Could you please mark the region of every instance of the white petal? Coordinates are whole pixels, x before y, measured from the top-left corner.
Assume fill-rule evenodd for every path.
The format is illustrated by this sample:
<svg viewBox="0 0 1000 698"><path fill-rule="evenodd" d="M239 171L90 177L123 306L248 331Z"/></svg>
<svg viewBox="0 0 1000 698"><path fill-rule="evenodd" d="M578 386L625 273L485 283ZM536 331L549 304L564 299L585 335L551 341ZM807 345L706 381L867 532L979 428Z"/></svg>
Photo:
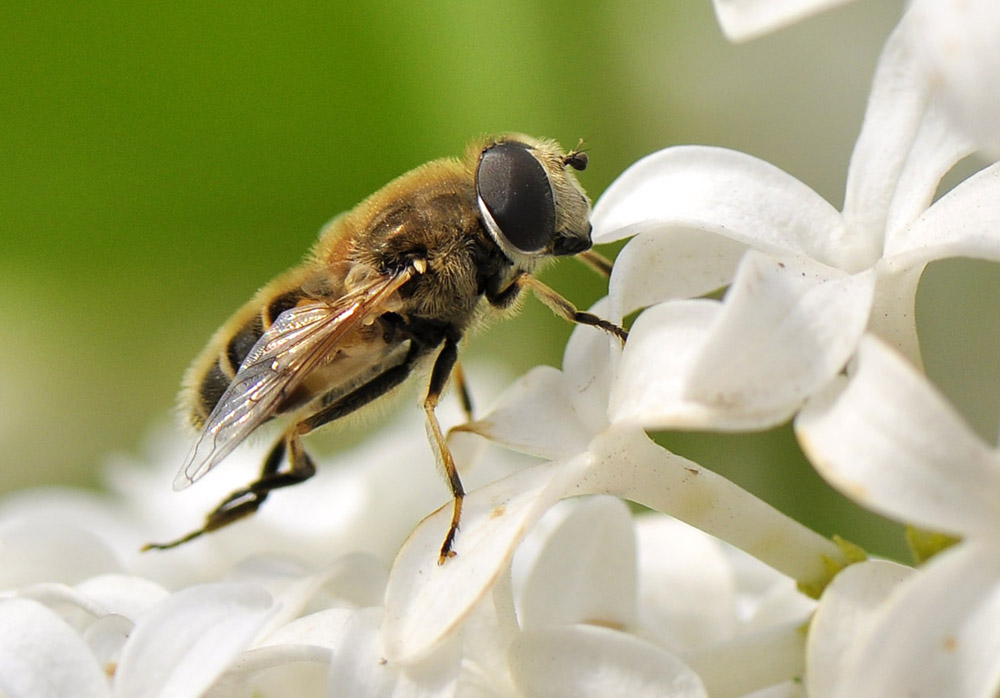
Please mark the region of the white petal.
<svg viewBox="0 0 1000 698"><path fill-rule="evenodd" d="M448 635L455 632L474 607L488 592L490 587L507 566L518 544L546 510L577 483L591 463L585 454L569 460L544 464L522 470L466 495L460 529L455 541L456 556L438 565L439 552L453 511L450 502L422 522L401 549L393 565L386 594L383 634L387 656L394 661L412 662L426 655Z"/></svg>
<svg viewBox="0 0 1000 698"><path fill-rule="evenodd" d="M719 24L728 39L735 42L747 40L774 31L829 8L852 0L712 0Z"/></svg>
<svg viewBox="0 0 1000 698"><path fill-rule="evenodd" d="M622 628L635 623L637 584L635 538L630 510L621 500L611 497L594 497L576 502L569 514L547 538L520 593L519 618L523 629L550 624L593 623Z"/></svg>
<svg viewBox="0 0 1000 698"><path fill-rule="evenodd" d="M609 296L611 300L609 319L617 322L635 310L668 300L700 296L722 287L730 281L746 248L744 244L724 237L686 228L672 228L667 230L640 234L630 240L616 257L609 284Z"/></svg>
<svg viewBox="0 0 1000 698"><path fill-rule="evenodd" d="M458 638L418 664L403 666L387 658L383 650L379 630L383 612L378 608L368 608L355 612L348 620L334 649L327 694L331 698L346 696L363 696L367 698L425 698L450 696L454 694L454 686L457 681L461 647Z"/></svg>
<svg viewBox="0 0 1000 698"><path fill-rule="evenodd" d="M899 262L898 258L881 259L876 267L876 287L869 319L868 332L880 338L899 351L916 366L923 366L916 324L916 297L924 267L923 263L907 265Z"/></svg>
<svg viewBox="0 0 1000 698"><path fill-rule="evenodd" d="M612 377L622 352L622 345L619 339L588 326L578 326L572 333L564 351L563 360L563 372L567 391L571 402L569 406L588 434L592 436L608 425L607 408ZM606 298L591 307L590 312L601 317L607 317L608 303Z"/></svg>
<svg viewBox="0 0 1000 698"><path fill-rule="evenodd" d="M843 212L859 249L853 253L859 262L866 258L870 264L879 257L884 243L890 243L894 235L911 222L929 205L942 176L971 149L968 141L954 132L930 97L929 87L915 61L907 40L908 16L889 38L880 57L863 125L850 162Z"/></svg>
<svg viewBox="0 0 1000 698"><path fill-rule="evenodd" d="M747 254L689 376L684 396L717 409L754 414L787 413L796 408L803 400L841 370L853 352L866 325L873 295L875 276L871 271L851 276L804 258L776 258L752 251Z"/></svg>
<svg viewBox="0 0 1000 698"><path fill-rule="evenodd" d="M0 599L0 693L10 698L63 698L67 696L86 698L105 698L110 695L104 672L83 640L62 618L40 604L26 599Z"/></svg>
<svg viewBox="0 0 1000 698"><path fill-rule="evenodd" d="M857 658L860 648L860 639L867 635L871 628L877 611L900 582L913 573L912 569L887 561L870 561L848 567L839 573L821 596L819 605L809 627L806 682L808 693L812 698L829 698L833 696L840 679Z"/></svg>
<svg viewBox="0 0 1000 698"><path fill-rule="evenodd" d="M1000 521L1000 460L995 452L984 445L943 397L900 356L875 339L867 338L861 345L857 372L845 385L812 399L796 420L796 431L804 450L822 476L852 499L873 510L917 526L962 535L994 536Z"/></svg>
<svg viewBox="0 0 1000 698"><path fill-rule="evenodd" d="M502 394L494 408L481 419L459 426L458 430L479 434L492 441L523 453L551 459L566 457L584 450L591 437L590 433L573 409L573 404L563 372L549 366L539 366L532 369L513 384Z"/></svg>
<svg viewBox="0 0 1000 698"><path fill-rule="evenodd" d="M603 243L646 232L663 233L682 228L718 235L767 251L814 256L824 264L840 258L846 230L840 213L803 183L769 163L736 151L700 146L682 146L663 150L639 160L615 180L596 203L592 219L595 242Z"/></svg>
<svg viewBox="0 0 1000 698"><path fill-rule="evenodd" d="M835 695L839 698L870 695L886 698L909 698L913 696L961 696L971 698L993 698L1000 687L1000 601L1000 549L993 540L990 544L963 543L939 555L927 566L904 582L890 597L867 635L854 640L861 643L857 662L847 670Z"/></svg>
<svg viewBox="0 0 1000 698"><path fill-rule="evenodd" d="M975 174L957 186L928 209L908 228L901 233L886 250L886 256L897 255L897 264L916 265L948 257L969 257L1000 261L1000 162Z"/></svg>
<svg viewBox="0 0 1000 698"><path fill-rule="evenodd" d="M912 41L930 82L940 93L951 117L995 157L1000 157L1000 41L1000 6L993 0L919 0L913 4Z"/></svg>
<svg viewBox="0 0 1000 698"><path fill-rule="evenodd" d="M578 625L525 631L514 643L510 652L511 665L516 682L526 696L533 698L579 698L615 696L627 696L633 698L670 696L674 698L704 698L707 694L698 676L679 660L659 647L630 635L602 627Z"/></svg>
<svg viewBox="0 0 1000 698"><path fill-rule="evenodd" d="M673 428L692 429L705 428L737 430L763 428L783 422L791 416L794 406L786 406L778 412L751 413L747 410L731 410L725 405L706 404L693 399L687 394L688 380L722 309L720 302L706 300L668 302L646 309L634 322L620 362L609 400L609 416L612 422L636 421L649 428Z"/></svg>
<svg viewBox="0 0 1000 698"><path fill-rule="evenodd" d="M104 615L88 625L82 635L84 639L100 666L104 667L108 676L113 675L119 665L121 652L135 624L121 615Z"/></svg>
<svg viewBox="0 0 1000 698"><path fill-rule="evenodd" d="M609 413L612 421L637 420L649 428L760 429L787 421L805 398L834 376L846 364L867 322L875 277L873 272L850 276L802 258L775 259L750 251L724 304L707 301L670 302L645 311L636 320L623 354L616 383L612 389Z"/></svg>
<svg viewBox="0 0 1000 698"><path fill-rule="evenodd" d="M191 587L177 592L139 619L122 653L121 662L114 686L116 696L123 698L141 698L147 696L161 698L194 698L201 695L230 665L238 654L250 644L272 609L272 597L255 585L225 583Z"/></svg>

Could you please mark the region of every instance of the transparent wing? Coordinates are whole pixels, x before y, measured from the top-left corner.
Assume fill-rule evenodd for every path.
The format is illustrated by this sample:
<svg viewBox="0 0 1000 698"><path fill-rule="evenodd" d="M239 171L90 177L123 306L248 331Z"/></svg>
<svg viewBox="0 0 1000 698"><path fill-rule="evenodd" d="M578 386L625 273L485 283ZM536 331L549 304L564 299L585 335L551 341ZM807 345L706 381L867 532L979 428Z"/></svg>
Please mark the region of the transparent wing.
<svg viewBox="0 0 1000 698"><path fill-rule="evenodd" d="M173 483L174 489L183 489L200 478L219 463L256 429L274 415L284 400L315 367L319 365L342 338L366 320L383 312L386 300L413 276L415 270L409 268L398 274L381 276L333 303L319 301L294 307L280 314L254 345L210 415Z"/></svg>

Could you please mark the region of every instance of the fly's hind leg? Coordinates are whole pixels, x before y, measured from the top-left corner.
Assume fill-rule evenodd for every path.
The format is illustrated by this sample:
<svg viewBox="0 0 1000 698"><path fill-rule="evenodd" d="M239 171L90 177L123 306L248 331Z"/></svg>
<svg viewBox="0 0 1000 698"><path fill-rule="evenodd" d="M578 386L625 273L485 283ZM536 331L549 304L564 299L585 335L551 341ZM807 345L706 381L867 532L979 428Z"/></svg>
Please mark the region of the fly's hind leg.
<svg viewBox="0 0 1000 698"><path fill-rule="evenodd" d="M177 540L163 544L147 544L142 550L172 548L227 525L256 512L271 491L303 482L313 476L316 470L314 463L302 446L301 437L314 429L351 413L402 383L409 374L418 354L415 346L410 351L402 363L386 370L348 394L342 396L291 427L276 444L266 459L259 478L245 488L233 492L213 511L207 516L203 527ZM290 468L285 471L278 470L287 451Z"/></svg>
<svg viewBox="0 0 1000 698"><path fill-rule="evenodd" d="M166 543L152 543L144 546L143 550L172 548L192 540L206 533L216 530L255 513L273 490L301 483L314 475L316 471L315 464L301 445L301 426L295 425L275 444L266 458L259 478L246 487L233 492L206 516L205 524L200 528L174 541ZM280 466L287 452L289 469L281 472Z"/></svg>

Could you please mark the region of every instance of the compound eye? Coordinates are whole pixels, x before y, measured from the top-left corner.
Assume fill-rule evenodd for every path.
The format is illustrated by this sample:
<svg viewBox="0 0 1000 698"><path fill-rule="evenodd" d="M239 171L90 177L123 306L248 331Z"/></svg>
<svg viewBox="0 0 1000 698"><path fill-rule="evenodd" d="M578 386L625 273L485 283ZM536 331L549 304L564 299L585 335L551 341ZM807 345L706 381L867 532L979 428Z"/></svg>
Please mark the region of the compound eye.
<svg viewBox="0 0 1000 698"><path fill-rule="evenodd" d="M477 174L477 192L481 203L492 217L496 231L512 246L525 253L540 251L550 245L555 233L555 212L554 197L547 173L541 163L523 144L515 142L503 142L486 149L480 159Z"/></svg>

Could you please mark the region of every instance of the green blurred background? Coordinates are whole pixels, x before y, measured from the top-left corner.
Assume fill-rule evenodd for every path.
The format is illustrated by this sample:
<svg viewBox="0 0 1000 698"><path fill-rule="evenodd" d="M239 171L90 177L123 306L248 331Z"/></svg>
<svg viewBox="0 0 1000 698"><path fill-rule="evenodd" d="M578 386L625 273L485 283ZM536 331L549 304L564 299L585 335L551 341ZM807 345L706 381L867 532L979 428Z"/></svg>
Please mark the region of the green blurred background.
<svg viewBox="0 0 1000 698"><path fill-rule="evenodd" d="M557 138L567 146L584 137L593 164L581 179L595 198L628 164L651 151L680 142L729 146L762 157L796 175L839 207L847 165L880 45L898 17L902 2L857 2L752 43L732 46L720 36L708 0L620 2L282 3L247 2L228 6L184 0L163 4L5 3L0 11L0 379L1 490L55 483L95 485L107 453L137 450L151 427L171 411L182 372L214 329L260 285L301 258L323 223L409 168L435 157L460 154L467 139L486 131L515 130ZM901 555L894 530L856 511L827 489L801 459L786 428L762 436L665 436L665 443L717 469L824 533L839 532L877 551ZM472 338L469 354L505 362L514 374L540 362L558 365L569 328L533 302L520 318ZM932 268L928 276L945 278L925 313L968 305L996 275L985 265L958 268L956 280ZM583 307L602 295L602 282L572 261L546 272L547 281ZM982 432L993 439L998 405L991 396L965 398ZM928 354L928 367L968 364L946 345ZM982 331L991 326L976 317L962 332Z"/></svg>

